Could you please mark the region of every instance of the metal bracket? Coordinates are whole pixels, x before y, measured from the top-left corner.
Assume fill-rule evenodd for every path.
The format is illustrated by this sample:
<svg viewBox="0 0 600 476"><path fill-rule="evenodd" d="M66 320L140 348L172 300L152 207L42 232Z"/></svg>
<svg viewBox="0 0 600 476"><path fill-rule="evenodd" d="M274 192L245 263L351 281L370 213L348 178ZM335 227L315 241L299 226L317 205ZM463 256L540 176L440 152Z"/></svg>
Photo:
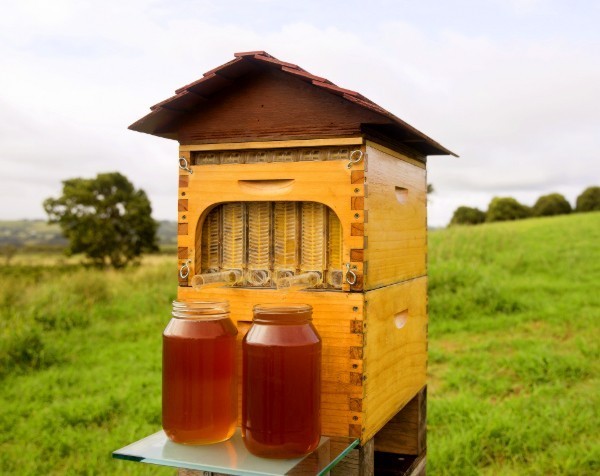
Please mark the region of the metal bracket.
<svg viewBox="0 0 600 476"><path fill-rule="evenodd" d="M362 151L357 149L351 152L349 161L347 165L348 170L349 169L351 168L353 164L356 164L360 162L363 158L363 153ZM357 155L356 159L355 155Z"/></svg>
<svg viewBox="0 0 600 476"><path fill-rule="evenodd" d="M190 168L187 160L185 157L181 156L179 159L179 168L183 170L188 172L189 174L193 174L193 170Z"/></svg>
<svg viewBox="0 0 600 476"><path fill-rule="evenodd" d="M187 279L190 273L190 269L189 264L192 262L189 258L181 267L179 271L179 275L181 279Z"/></svg>
<svg viewBox="0 0 600 476"><path fill-rule="evenodd" d="M347 283L352 286L356 284L357 280L357 276L355 272L352 270L356 270L358 268L355 266L351 266L350 262L345 264L346 268L345 278Z"/></svg>

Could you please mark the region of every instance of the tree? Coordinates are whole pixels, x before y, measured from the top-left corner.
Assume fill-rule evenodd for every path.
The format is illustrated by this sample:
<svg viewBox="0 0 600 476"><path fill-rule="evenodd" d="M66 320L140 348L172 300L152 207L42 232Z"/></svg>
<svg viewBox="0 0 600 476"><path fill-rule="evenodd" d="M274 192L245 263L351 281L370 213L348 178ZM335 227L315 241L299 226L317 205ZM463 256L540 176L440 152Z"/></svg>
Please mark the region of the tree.
<svg viewBox="0 0 600 476"><path fill-rule="evenodd" d="M563 195L556 193L549 194L539 197L532 209L533 216L547 216L567 214L571 213L572 209L570 204Z"/></svg>
<svg viewBox="0 0 600 476"><path fill-rule="evenodd" d="M600 211L600 187L596 186L592 186L587 188L577 197L576 202L576 212Z"/></svg>
<svg viewBox="0 0 600 476"><path fill-rule="evenodd" d="M49 218L49 223L58 223L69 242L68 253L84 253L97 266L102 267L109 265L117 269L125 266L144 252L157 251L156 236L157 223L151 218L151 206L144 190L136 190L126 177L116 172L110 173L98 174L95 179L74 178L63 181L63 194L58 198L49 198L44 201L44 208Z"/></svg>
<svg viewBox="0 0 600 476"><path fill-rule="evenodd" d="M489 204L486 216L486 222L517 220L529 217L531 216L531 212L530 208L520 203L515 199L511 197L494 197Z"/></svg>
<svg viewBox="0 0 600 476"><path fill-rule="evenodd" d="M459 206L455 211L450 222L449 226L456 225L471 225L483 223L485 221L486 215L483 211L476 208L469 207L465 206Z"/></svg>

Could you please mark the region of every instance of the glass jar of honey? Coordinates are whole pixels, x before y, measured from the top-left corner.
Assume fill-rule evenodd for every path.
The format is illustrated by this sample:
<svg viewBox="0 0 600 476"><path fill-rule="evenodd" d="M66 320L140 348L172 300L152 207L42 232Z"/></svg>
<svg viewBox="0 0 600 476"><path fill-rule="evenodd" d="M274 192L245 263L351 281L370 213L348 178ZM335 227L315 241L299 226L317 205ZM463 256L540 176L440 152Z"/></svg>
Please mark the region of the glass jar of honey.
<svg viewBox="0 0 600 476"><path fill-rule="evenodd" d="M312 322L312 306L299 304L295 305L258 305L254 307L253 323L243 340L242 433L247 450L256 456L272 458L295 458L312 452L319 445L321 430L321 340Z"/></svg>
<svg viewBox="0 0 600 476"><path fill-rule="evenodd" d="M229 304L225 302L192 302L174 301L173 306L172 317L163 334L163 377L162 400L162 422L165 433L173 442L195 445L215 443L230 438L235 431L237 416L236 343L237 329L229 317Z"/></svg>

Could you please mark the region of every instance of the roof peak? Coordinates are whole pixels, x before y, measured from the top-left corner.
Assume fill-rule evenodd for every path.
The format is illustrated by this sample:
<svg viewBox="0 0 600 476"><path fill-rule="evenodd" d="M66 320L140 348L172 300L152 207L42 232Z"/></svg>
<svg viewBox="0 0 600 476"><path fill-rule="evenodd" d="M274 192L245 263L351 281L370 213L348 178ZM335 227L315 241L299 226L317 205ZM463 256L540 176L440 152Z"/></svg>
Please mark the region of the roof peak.
<svg viewBox="0 0 600 476"><path fill-rule="evenodd" d="M234 53L234 57L240 57L249 56L260 55L272 58L274 58L274 57L265 51L250 51L248 52L238 52Z"/></svg>

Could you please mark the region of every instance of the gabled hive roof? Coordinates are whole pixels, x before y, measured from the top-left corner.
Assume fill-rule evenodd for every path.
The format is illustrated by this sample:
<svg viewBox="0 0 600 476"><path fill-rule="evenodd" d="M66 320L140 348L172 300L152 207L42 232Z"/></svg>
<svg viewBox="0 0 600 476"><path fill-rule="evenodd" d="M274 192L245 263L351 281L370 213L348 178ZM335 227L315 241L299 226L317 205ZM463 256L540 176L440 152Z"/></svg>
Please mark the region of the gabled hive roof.
<svg viewBox="0 0 600 476"><path fill-rule="evenodd" d="M234 59L203 74L202 78L176 90L175 95L151 107L151 112L131 125L128 129L168 138L175 139L174 130L178 121L210 100L212 96L233 84L236 80L265 68L273 68L283 72L363 108L382 116L387 124L372 125L380 128L380 133L392 137L401 132L403 143L427 155L457 155L399 118L359 93L354 91L339 87L327 79L311 74L297 65L281 61L263 51L234 53ZM365 129L369 129L370 124L364 124Z"/></svg>

